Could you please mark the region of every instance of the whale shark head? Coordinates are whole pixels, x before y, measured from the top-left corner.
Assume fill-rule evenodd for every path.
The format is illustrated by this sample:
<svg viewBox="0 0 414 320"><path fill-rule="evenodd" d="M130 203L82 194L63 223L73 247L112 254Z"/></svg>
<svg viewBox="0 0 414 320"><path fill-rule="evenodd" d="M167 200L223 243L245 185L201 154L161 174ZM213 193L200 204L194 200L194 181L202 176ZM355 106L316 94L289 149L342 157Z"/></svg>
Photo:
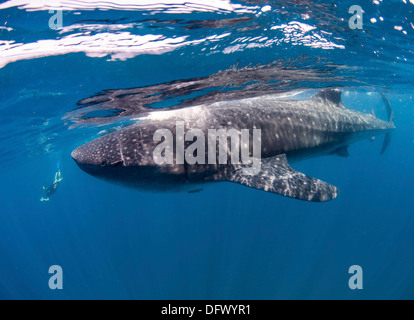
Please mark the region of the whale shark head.
<svg viewBox="0 0 414 320"><path fill-rule="evenodd" d="M99 138L80 146L72 151L71 155L80 169L91 175L101 178L105 179L112 167L121 161L116 145L104 145L100 140Z"/></svg>
<svg viewBox="0 0 414 320"><path fill-rule="evenodd" d="M107 181L112 183L147 189L161 190L175 187L177 181L184 178L178 175L184 171L184 166L169 166L163 167L157 166L154 162L152 151L156 145L152 138L154 129L145 130L149 127L130 126L100 137L80 146L72 151L71 155L81 170L93 176Z"/></svg>
<svg viewBox="0 0 414 320"><path fill-rule="evenodd" d="M71 155L72 157L81 169L84 169L96 167L102 167L106 166L107 162L106 154L104 152L102 143L98 143L94 140L79 147L72 151Z"/></svg>
<svg viewBox="0 0 414 320"><path fill-rule="evenodd" d="M129 126L112 132L103 136L97 138L76 148L71 155L80 168L85 171L92 174L98 174L108 170L112 167L121 165L124 166L138 166L141 164L142 154L142 146L143 148L141 129L136 126Z"/></svg>
<svg viewBox="0 0 414 320"><path fill-rule="evenodd" d="M112 183L121 184L139 183L141 179L139 173L140 167L140 163L133 164L124 162L130 157L128 155L123 156L121 149L122 147L108 135L108 137L101 137L82 145L72 151L71 155L80 169L85 172L95 177Z"/></svg>

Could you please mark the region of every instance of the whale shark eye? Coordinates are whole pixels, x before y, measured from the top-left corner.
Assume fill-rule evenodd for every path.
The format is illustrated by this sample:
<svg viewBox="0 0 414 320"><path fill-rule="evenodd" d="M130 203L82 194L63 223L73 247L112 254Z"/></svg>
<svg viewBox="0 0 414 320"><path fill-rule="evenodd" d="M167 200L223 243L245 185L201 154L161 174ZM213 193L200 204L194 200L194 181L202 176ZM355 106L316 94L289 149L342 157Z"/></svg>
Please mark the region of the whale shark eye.
<svg viewBox="0 0 414 320"><path fill-rule="evenodd" d="M101 163L101 166L104 167L107 165L107 161L105 160L104 159Z"/></svg>

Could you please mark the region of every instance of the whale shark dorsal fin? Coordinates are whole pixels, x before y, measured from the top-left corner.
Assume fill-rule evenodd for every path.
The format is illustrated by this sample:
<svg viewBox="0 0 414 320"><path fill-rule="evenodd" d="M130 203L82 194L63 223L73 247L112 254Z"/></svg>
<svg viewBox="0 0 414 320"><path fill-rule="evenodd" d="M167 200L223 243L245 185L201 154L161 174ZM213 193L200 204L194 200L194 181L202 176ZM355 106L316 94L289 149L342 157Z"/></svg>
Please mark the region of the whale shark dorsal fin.
<svg viewBox="0 0 414 320"><path fill-rule="evenodd" d="M331 89L333 88L329 88L325 89L322 89L317 92L313 97L314 98L318 98L330 102L339 107L343 108L342 100L341 98L342 94L342 90L337 88Z"/></svg>
<svg viewBox="0 0 414 320"><path fill-rule="evenodd" d="M226 180L232 182L238 183L249 187L301 200L317 202L327 201L336 198L339 193L338 188L325 182L306 175L295 170L289 165L285 153L277 156L269 158L265 158L261 160L261 169L259 173L255 175L246 175L244 174L242 165L231 165L226 175Z"/></svg>

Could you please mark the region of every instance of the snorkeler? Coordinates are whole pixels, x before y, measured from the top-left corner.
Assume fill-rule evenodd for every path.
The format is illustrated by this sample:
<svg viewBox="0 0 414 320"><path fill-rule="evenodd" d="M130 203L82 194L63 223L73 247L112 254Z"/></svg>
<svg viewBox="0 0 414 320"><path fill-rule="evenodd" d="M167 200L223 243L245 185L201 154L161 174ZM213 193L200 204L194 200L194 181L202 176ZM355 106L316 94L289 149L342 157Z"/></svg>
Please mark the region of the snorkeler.
<svg viewBox="0 0 414 320"><path fill-rule="evenodd" d="M46 196L45 198L43 197L39 200L42 201L48 201L50 200L50 196L55 193L59 182L60 182L63 180L60 169L58 169L58 170L55 174L55 176L54 181L52 185L48 187L43 187L43 189L45 192Z"/></svg>

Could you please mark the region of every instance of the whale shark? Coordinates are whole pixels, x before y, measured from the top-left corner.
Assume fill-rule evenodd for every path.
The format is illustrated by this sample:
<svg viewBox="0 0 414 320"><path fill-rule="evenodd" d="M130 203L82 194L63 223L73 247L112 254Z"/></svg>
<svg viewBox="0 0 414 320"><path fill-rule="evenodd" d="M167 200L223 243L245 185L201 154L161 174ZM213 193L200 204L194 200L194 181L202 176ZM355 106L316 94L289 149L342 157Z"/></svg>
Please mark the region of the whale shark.
<svg viewBox="0 0 414 320"><path fill-rule="evenodd" d="M331 200L339 195L339 188L326 182L297 171L291 167L290 163L324 155L348 156L348 146L358 140L371 138L384 133L385 137L381 153L385 151L390 142L391 133L394 128L392 109L386 97L382 95L388 118L385 122L372 114L363 113L346 108L342 101L342 90L334 88L320 90L310 97L302 100L271 94L256 97L206 103L189 107L156 109L148 107L141 107L132 124L99 137L73 150L72 157L82 170L91 175L104 180L134 188L155 192L185 191L198 192L201 184L220 182L230 182L300 200L319 202ZM231 154L232 147L237 146L229 135L223 150L214 143L222 138L218 136L213 138L214 144L210 144L210 130L221 130L225 133L232 131L238 138L239 146L244 145L249 161L231 161L243 154L243 149ZM254 172L246 173L256 160L260 164ZM222 150L227 161L218 161ZM254 137L254 130L261 132L259 137ZM160 136L159 130L171 133ZM243 142L243 130L249 130L244 136ZM213 161L201 161L208 159Z"/></svg>

